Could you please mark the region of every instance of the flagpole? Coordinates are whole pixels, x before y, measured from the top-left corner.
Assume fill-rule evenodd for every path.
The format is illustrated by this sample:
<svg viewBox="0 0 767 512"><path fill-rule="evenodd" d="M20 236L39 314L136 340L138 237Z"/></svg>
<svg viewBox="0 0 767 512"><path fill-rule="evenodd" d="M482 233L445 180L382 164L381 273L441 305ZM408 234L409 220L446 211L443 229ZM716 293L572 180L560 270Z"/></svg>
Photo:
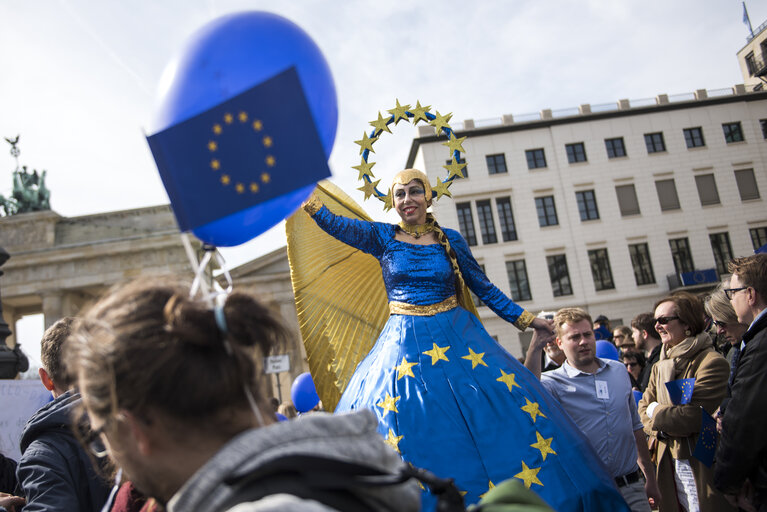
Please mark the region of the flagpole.
<svg viewBox="0 0 767 512"><path fill-rule="evenodd" d="M752 27L745 3L745 1L742 1L743 9L743 22L748 26L751 37L753 39L754 35Z"/></svg>

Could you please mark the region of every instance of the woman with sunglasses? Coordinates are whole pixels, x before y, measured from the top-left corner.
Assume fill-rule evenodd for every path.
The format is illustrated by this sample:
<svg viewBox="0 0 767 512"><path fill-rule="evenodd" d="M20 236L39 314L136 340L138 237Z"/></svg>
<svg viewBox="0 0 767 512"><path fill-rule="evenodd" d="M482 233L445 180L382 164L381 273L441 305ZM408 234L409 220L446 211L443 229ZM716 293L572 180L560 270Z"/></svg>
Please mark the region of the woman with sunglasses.
<svg viewBox="0 0 767 512"><path fill-rule="evenodd" d="M714 349L712 339L704 330L704 310L702 302L695 296L686 292L676 292L655 304L655 327L661 338L662 344L660 359L652 369L648 387L639 403L639 410L646 432L650 436L651 450L655 452L658 482L662 495L660 512L694 511L715 512L734 510L721 493L713 488L713 470L692 455L700 433L703 410L710 415L716 411L725 395L729 366L723 356ZM692 395L687 404L673 404L666 384L681 379L695 379Z"/></svg>
<svg viewBox="0 0 767 512"><path fill-rule="evenodd" d="M728 363L732 364L732 357L735 352L732 348L737 346L741 343L743 336L748 328L748 325L739 322L736 314L724 289L729 287L729 281L719 284L716 290L706 297L704 305L707 315L711 318L712 322L716 329L717 334L727 342L727 356Z"/></svg>

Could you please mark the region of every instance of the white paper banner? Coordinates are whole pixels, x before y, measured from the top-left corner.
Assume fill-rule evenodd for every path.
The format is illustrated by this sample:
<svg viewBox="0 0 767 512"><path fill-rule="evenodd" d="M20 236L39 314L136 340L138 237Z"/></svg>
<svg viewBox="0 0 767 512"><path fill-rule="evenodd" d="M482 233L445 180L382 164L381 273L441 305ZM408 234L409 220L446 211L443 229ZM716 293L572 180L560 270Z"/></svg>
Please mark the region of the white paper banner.
<svg viewBox="0 0 767 512"><path fill-rule="evenodd" d="M20 457L19 442L24 427L28 419L40 408L53 399L50 391L46 390L38 378L33 380L0 380L0 453L17 461Z"/></svg>

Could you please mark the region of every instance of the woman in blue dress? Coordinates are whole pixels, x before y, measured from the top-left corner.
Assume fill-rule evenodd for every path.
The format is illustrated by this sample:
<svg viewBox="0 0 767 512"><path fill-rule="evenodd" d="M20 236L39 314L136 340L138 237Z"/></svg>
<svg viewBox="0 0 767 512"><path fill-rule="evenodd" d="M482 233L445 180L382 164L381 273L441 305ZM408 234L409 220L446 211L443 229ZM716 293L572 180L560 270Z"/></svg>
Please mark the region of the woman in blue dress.
<svg viewBox="0 0 767 512"><path fill-rule="evenodd" d="M557 403L551 399L535 377L488 335L478 318L460 305L464 282L495 313L522 330L530 326L550 336L550 323L529 313L508 298L486 278L459 232L440 227L428 211L432 195L428 179L424 173L410 168L396 175L391 189L394 208L402 220L398 225L352 219L333 214L315 197L303 206L322 230L338 240L374 256L380 262L391 314L374 346L354 372L337 405L336 412L362 408L374 409L379 421L379 432L404 459L444 477L453 477L468 503L478 502L487 491L505 479L517 478L559 511L623 510L626 506L585 439ZM424 492L424 511L433 507L433 498Z"/></svg>

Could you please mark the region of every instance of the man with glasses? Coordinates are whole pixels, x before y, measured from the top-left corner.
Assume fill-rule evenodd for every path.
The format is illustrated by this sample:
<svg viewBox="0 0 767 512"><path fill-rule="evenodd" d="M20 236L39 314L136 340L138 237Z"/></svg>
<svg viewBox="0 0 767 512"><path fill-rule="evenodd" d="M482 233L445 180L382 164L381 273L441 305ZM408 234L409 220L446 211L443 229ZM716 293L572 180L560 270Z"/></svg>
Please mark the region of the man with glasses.
<svg viewBox="0 0 767 512"><path fill-rule="evenodd" d="M81 405L80 395L72 389L72 382L62 365L62 346L70 333L73 318L65 318L58 321L45 331L41 344L41 357L43 368L39 368L39 376L44 386L52 393L54 400L37 411L27 423L22 434L20 445L22 455L17 468L17 476L27 502L23 510L35 510L100 511L108 497L109 487L94 469L91 459L73 433L72 422Z"/></svg>
<svg viewBox="0 0 767 512"><path fill-rule="evenodd" d="M743 337L739 350L734 356L729 388L729 398L721 405L722 429L716 454L716 464L713 469L715 486L728 495L729 500L747 510L767 511L767 437L763 434L767 420L767 308L767 254L758 254L732 260L728 266L731 275L729 288L724 290L740 322L749 326Z"/></svg>

